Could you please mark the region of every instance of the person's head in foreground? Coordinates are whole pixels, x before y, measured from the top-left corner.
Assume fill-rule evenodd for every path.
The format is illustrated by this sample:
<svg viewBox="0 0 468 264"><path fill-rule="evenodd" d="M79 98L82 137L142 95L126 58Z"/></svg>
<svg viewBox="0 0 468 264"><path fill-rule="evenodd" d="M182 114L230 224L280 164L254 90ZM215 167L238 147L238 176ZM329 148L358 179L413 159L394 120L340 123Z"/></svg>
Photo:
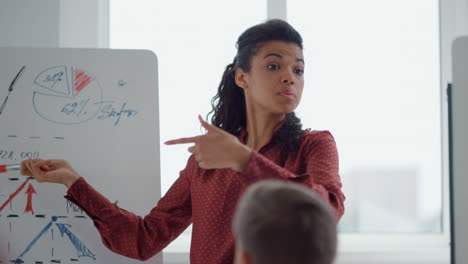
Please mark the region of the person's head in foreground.
<svg viewBox="0 0 468 264"><path fill-rule="evenodd" d="M275 180L264 180L250 186L240 200L234 217L233 228L236 241L235 264L328 264L333 263L337 247L336 218L328 204L317 194L305 187L298 184Z"/></svg>

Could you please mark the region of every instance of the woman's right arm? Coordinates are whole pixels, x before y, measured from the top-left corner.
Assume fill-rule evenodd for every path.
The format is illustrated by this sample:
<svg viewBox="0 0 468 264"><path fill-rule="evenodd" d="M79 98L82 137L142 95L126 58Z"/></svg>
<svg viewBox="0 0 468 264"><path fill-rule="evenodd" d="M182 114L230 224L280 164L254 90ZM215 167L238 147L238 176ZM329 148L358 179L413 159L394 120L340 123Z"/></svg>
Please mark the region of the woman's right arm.
<svg viewBox="0 0 468 264"><path fill-rule="evenodd" d="M68 188L80 177L78 173L74 170L66 160L54 159L49 160L33 159L28 160L21 161L21 174L24 175L34 177L36 181L41 182L45 182L63 184Z"/></svg>
<svg viewBox="0 0 468 264"><path fill-rule="evenodd" d="M190 182L191 174L197 170L197 164L191 156L186 168L182 171L180 176L149 214L143 218L118 207L98 192L81 177L64 161L63 166L57 167L57 160L47 161L34 160L25 162L23 174L37 178L41 181L61 183L66 185L73 181L65 197L81 208L93 221L100 234L105 245L114 252L135 259L146 260L158 253L186 229L191 222L191 205ZM78 175L76 180L74 174Z"/></svg>

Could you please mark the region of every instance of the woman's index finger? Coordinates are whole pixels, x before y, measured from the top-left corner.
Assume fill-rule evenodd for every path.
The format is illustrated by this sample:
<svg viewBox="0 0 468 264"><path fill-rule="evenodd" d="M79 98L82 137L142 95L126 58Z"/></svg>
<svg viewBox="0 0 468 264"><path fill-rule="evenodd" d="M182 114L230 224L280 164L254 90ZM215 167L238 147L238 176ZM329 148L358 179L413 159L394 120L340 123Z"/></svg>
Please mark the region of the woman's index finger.
<svg viewBox="0 0 468 264"><path fill-rule="evenodd" d="M190 137L182 138L166 141L165 144L168 145L182 144L191 143L197 143L199 136L194 136L196 137Z"/></svg>

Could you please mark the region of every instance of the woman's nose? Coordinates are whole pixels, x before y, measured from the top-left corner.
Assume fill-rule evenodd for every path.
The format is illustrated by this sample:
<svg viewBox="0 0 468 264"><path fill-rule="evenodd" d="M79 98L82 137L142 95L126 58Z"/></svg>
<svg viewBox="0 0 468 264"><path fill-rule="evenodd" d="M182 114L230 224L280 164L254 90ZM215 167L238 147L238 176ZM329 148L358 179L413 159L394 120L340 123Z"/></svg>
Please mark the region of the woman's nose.
<svg viewBox="0 0 468 264"><path fill-rule="evenodd" d="M289 70L284 70L282 73L282 82L283 84L287 84L291 85L295 82L293 80L294 78L293 73Z"/></svg>

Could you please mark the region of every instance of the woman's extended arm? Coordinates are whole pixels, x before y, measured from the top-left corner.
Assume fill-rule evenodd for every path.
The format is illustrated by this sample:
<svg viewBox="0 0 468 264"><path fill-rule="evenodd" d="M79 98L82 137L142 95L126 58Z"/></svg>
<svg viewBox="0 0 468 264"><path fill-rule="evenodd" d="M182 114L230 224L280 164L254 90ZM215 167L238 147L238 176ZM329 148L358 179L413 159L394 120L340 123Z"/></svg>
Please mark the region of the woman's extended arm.
<svg viewBox="0 0 468 264"><path fill-rule="evenodd" d="M102 195L86 182L83 177L78 177L69 188L65 197L77 205L90 217L101 236L103 243L114 252L134 259L147 260L158 253L187 228L191 221L191 210L190 175L196 168L196 162L191 158L180 176L149 214L144 217L140 217L117 206ZM51 161L31 160L26 163L27 165L21 173L34 177L46 182L64 183L62 179L68 179L67 174L72 174L69 168L57 167L57 160Z"/></svg>

